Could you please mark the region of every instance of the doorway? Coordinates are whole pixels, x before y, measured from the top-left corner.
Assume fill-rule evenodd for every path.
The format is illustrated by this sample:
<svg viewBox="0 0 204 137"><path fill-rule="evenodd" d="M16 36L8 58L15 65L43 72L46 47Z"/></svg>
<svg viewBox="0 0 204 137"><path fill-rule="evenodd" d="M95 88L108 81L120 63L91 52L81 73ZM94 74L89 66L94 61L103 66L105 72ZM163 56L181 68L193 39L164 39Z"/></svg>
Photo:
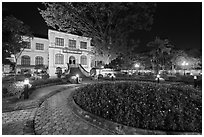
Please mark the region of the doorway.
<svg viewBox="0 0 204 137"><path fill-rule="evenodd" d="M74 56L70 56L69 59L69 64L71 65L75 65L76 63L75 57Z"/></svg>

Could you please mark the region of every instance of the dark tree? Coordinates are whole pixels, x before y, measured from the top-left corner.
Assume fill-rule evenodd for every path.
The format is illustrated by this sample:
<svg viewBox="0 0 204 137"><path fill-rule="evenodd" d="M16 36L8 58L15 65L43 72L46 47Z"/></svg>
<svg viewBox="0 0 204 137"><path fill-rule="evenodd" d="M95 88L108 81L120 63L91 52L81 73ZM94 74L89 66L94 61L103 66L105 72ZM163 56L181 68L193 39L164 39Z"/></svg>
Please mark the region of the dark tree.
<svg viewBox="0 0 204 137"><path fill-rule="evenodd" d="M4 18L2 28L3 28L2 31L2 59L3 61L7 59L5 58L12 56L10 55L14 55L15 61L15 65L14 70L16 70L17 61L19 57L28 44L28 39L29 41L31 37L32 39L32 34L28 26L27 27L24 23L13 16L8 16Z"/></svg>
<svg viewBox="0 0 204 137"><path fill-rule="evenodd" d="M158 71L162 69L163 71L167 65L168 66L170 65L167 63L171 62L169 60L171 56L170 56L172 48L174 47L167 38L163 40L157 37L154 41L148 43L147 46L152 47L152 52L151 50L150 54L152 58L151 59L152 67L156 72L157 74L158 72Z"/></svg>
<svg viewBox="0 0 204 137"><path fill-rule="evenodd" d="M189 51L187 52L183 50L174 50L172 53L172 59L171 57L172 67L173 65L172 69L201 69L202 67L202 59L199 54L194 54L195 52L197 53L197 51L191 51L193 52ZM188 63L188 65L186 66L182 66L182 64L184 61Z"/></svg>
<svg viewBox="0 0 204 137"><path fill-rule="evenodd" d="M133 32L137 30L149 30L153 22L153 15L156 6L155 3L139 3L133 2L129 3L123 2L106 3L102 2L97 2L99 3L93 2L74 3L68 2L64 3L44 3L46 10L39 9L41 14L48 26L50 26L57 30L76 34L80 34L84 36L91 37L93 45L96 47L96 53L100 55L102 54L108 58L110 58L118 53L125 52L127 48L126 47L131 41L133 46L135 42L129 39L129 35Z"/></svg>

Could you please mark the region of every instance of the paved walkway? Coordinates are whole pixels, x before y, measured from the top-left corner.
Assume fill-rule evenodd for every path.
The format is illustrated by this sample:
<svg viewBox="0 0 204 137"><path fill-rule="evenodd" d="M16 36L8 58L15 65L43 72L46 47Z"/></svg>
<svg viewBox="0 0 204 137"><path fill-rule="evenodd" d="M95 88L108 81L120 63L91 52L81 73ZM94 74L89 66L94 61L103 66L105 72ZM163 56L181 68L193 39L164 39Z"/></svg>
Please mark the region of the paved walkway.
<svg viewBox="0 0 204 137"><path fill-rule="evenodd" d="M75 90L75 86L73 88L60 92L46 100L37 111L37 113L35 119L35 133L37 134L48 135L46 134L53 135L108 135L112 133L94 126L84 121L78 117L72 112L70 107L68 103L67 104L68 97L73 90Z"/></svg>
<svg viewBox="0 0 204 137"><path fill-rule="evenodd" d="M55 134L60 135L67 134L74 134L87 135L85 134L93 135L97 135L110 134L108 131L101 129L90 124L84 121L75 115L71 110L68 103L67 99L72 91L75 90L75 84L68 85L58 85L41 88L36 90L30 95L28 100L24 100L17 102L12 103L14 104L8 104L15 111L6 112L2 113L2 135L22 135L45 134ZM85 84L91 82L84 82ZM5 105L7 104L2 104Z"/></svg>
<svg viewBox="0 0 204 137"><path fill-rule="evenodd" d="M33 108L35 109L30 109L15 111L4 113L2 113L2 134L5 135L17 135L30 134L34 134L33 127L32 128L33 122L33 121L37 108Z"/></svg>
<svg viewBox="0 0 204 137"><path fill-rule="evenodd" d="M56 85L54 86L46 87L35 90L30 96L31 97L27 100L16 102L12 104L8 104L10 105L7 107L11 107L16 111L6 112L2 113L2 134L5 135L17 135L30 134L34 134L34 131L31 129L34 129L34 127L32 127L34 122L34 118L38 107L39 107L39 105L47 95L51 95L51 93L58 91L61 89L65 89L69 87L69 85ZM6 103L2 105L7 105Z"/></svg>

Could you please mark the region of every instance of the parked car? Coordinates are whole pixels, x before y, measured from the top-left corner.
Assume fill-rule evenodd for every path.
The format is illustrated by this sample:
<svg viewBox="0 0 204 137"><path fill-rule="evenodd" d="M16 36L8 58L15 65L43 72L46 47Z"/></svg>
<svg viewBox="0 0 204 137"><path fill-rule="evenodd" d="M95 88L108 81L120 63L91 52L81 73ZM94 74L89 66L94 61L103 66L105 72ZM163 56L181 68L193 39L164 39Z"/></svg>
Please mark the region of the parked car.
<svg viewBox="0 0 204 137"><path fill-rule="evenodd" d="M35 72L33 76L35 79L48 79L50 77L48 73L45 71L41 71L43 72Z"/></svg>

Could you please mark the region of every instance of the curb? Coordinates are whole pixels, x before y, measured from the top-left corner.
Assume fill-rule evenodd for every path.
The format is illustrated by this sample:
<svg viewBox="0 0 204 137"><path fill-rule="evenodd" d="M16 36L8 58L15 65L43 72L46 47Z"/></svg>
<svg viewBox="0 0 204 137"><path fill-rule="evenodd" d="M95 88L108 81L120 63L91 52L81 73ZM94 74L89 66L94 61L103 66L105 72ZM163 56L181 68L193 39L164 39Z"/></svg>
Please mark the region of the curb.
<svg viewBox="0 0 204 137"><path fill-rule="evenodd" d="M76 104L73 98L73 96L74 92L72 92L69 97L68 100L69 105L70 103L70 107L72 111L72 112L80 118L94 126L99 127L102 129L106 130L114 134L121 135L202 135L202 133L190 132L182 132L166 131L152 130L136 128L127 126L117 123L110 121L92 114L91 113L84 110Z"/></svg>

